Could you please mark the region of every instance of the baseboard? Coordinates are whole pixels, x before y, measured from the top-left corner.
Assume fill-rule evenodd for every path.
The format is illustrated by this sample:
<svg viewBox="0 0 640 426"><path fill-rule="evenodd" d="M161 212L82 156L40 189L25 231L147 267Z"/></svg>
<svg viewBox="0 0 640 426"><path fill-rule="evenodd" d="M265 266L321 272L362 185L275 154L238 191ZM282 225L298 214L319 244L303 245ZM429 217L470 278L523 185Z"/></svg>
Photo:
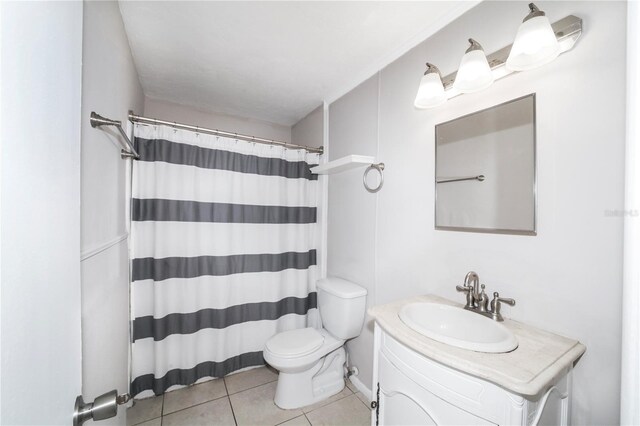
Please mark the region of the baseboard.
<svg viewBox="0 0 640 426"><path fill-rule="evenodd" d="M364 395L365 395L370 401L372 397L371 390L362 382L361 382L357 376L353 375L349 377L349 379L354 386Z"/></svg>

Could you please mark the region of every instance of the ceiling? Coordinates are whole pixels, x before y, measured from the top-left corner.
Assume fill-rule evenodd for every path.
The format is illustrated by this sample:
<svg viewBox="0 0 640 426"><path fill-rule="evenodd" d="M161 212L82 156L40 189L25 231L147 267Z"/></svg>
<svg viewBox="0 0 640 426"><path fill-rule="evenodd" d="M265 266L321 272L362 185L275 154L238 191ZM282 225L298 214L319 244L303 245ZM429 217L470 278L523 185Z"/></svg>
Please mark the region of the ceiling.
<svg viewBox="0 0 640 426"><path fill-rule="evenodd" d="M276 2L223 1L207 2L153 1L120 1L120 8L136 66L145 95L153 99L169 101L202 109L264 120L285 125L293 125L325 100L345 92L476 4L472 2L449 1L325 2L288 1Z"/></svg>

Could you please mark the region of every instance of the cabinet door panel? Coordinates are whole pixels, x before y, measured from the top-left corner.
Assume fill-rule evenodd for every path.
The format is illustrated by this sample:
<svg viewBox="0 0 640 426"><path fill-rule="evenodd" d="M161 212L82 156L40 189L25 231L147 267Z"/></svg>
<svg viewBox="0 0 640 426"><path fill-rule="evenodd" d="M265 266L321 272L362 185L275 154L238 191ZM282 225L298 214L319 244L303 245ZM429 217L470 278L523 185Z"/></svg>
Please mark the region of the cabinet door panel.
<svg viewBox="0 0 640 426"><path fill-rule="evenodd" d="M378 377L380 388L380 424L399 425L459 425L463 424L476 425L489 425L493 424L443 400L417 384L395 367L383 353L379 352Z"/></svg>
<svg viewBox="0 0 640 426"><path fill-rule="evenodd" d="M383 409L384 420L380 422L381 424L413 426L414 425L437 425L433 418L415 401L410 397L403 393L393 393L387 394L381 388L381 397L384 393L384 411Z"/></svg>

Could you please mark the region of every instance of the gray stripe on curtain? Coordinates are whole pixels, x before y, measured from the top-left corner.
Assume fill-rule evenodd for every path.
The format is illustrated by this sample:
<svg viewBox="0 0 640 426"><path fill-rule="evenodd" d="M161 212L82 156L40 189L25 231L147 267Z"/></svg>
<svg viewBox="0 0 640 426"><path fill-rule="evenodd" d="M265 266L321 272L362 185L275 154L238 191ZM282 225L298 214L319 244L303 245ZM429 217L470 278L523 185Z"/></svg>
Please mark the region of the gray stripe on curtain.
<svg viewBox="0 0 640 426"><path fill-rule="evenodd" d="M157 395L161 395L170 387L174 385L189 385L204 377L222 377L234 371L244 368L261 365L265 364L262 351L244 353L233 357L221 362L210 361L201 363L190 369L175 369L168 371L162 378L156 378L154 374L149 374L138 376L131 382L130 393L134 395L146 390L152 390Z"/></svg>
<svg viewBox="0 0 640 426"><path fill-rule="evenodd" d="M212 256L153 258L135 258L132 262L132 281L137 281L149 279L160 281L171 278L192 278L200 276L219 276L252 272L275 272L287 269L306 269L316 264L316 250L312 249L307 252L289 252L274 254L252 254L221 256Z"/></svg>
<svg viewBox="0 0 640 426"><path fill-rule="evenodd" d="M265 206L177 200L157 199L144 199L132 198L132 221L168 221L191 222L240 223L268 223L273 224L294 223L307 224L316 222L317 208L311 207Z"/></svg>
<svg viewBox="0 0 640 426"><path fill-rule="evenodd" d="M139 161L145 161L149 162L158 161L174 164L187 165L203 168L225 170L237 172L271 176L280 176L288 178L302 178L310 180L317 180L318 176L311 173L310 168L316 165L301 161L288 161L278 158L270 158L244 154L221 150L200 147L183 143L177 143L161 139L147 139L136 137L135 142L136 149L140 155Z"/></svg>
<svg viewBox="0 0 640 426"><path fill-rule="evenodd" d="M221 329L233 325L246 322L266 320L275 320L285 315L292 314L305 315L309 309L317 308L317 292L310 292L307 297L300 298L296 297L288 297L275 302L268 302L250 303L228 307L223 309L204 309L190 313L173 313L157 319L152 316L138 317L133 322L133 340L153 337L154 341L159 341L172 334L191 334L203 329Z"/></svg>

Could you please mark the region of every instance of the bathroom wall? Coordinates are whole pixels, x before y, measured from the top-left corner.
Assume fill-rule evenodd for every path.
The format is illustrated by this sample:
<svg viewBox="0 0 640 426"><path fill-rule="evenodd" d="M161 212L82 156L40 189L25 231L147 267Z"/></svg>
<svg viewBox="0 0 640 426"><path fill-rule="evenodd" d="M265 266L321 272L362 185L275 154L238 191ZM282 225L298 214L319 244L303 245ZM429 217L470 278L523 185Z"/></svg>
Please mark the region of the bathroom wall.
<svg viewBox="0 0 640 426"><path fill-rule="evenodd" d="M291 143L312 147L320 147L324 145L325 133L325 113L323 104L318 107L291 127ZM317 242L316 246L318 255L317 260L321 277L326 276L327 254L326 248L327 244L326 239L327 235L326 230L328 210L327 197L327 190L328 182L326 178L320 177L319 183L321 190L319 194L317 222L320 226L318 227Z"/></svg>
<svg viewBox="0 0 640 426"><path fill-rule="evenodd" d="M313 147L319 147L323 145L324 131L324 113L323 106L321 105L315 109L302 119L292 126L291 131L291 141L295 144Z"/></svg>
<svg viewBox="0 0 640 426"><path fill-rule="evenodd" d="M156 100L145 98L144 109L144 116L164 120L216 129L287 142L291 142L291 127L251 118L247 118L215 112L204 111L191 107L169 102ZM137 109L136 114L142 115Z"/></svg>
<svg viewBox="0 0 640 426"><path fill-rule="evenodd" d="M327 275L345 278L368 289L367 309L377 303L378 297L376 293L376 246L377 197L369 193L363 188L362 179L363 169L356 169L329 176L328 197ZM377 75L369 79L340 99L330 105L329 112L329 161L351 154L376 156L378 151L378 88L379 80ZM359 380L369 388L371 383L373 339L373 324L367 320L360 336L347 343L350 364L356 365L360 370Z"/></svg>
<svg viewBox="0 0 640 426"><path fill-rule="evenodd" d="M91 111L112 119L121 120L126 131L128 109L143 112L144 97L132 58L117 1L85 1L84 7L82 111L82 179L81 183L82 241L82 283L83 393L85 400L92 400L97 396L114 388L123 393L128 391L129 339L129 299L126 212L127 169L131 163L120 158L119 135L115 129L93 129L88 120ZM105 421L104 424L124 424L125 410L120 409L117 417Z"/></svg>
<svg viewBox="0 0 640 426"><path fill-rule="evenodd" d="M70 425L73 403L81 388L80 273L80 117L82 57L82 2L2 2L0 6L1 76L0 96L2 161L0 165L1 269L1 404L0 425Z"/></svg>
<svg viewBox="0 0 640 426"><path fill-rule="evenodd" d="M415 110L413 102L426 60L437 64L445 75L457 68L471 35L490 53L512 42L518 26L528 11L524 2L483 2L331 105L329 112L329 140L331 160L347 154L372 154L385 163L385 187L375 196L362 189L361 170L329 177L328 274L346 277L368 288L370 306L429 292L460 301L464 298L454 290L469 270L475 270L490 290L517 299L516 307L504 307L505 316L582 341L588 348L574 371L572 422L576 424L614 424L619 421L620 379L622 248L622 218L614 212L623 208L624 141L625 137L625 2L537 2L553 22L571 13L584 18L584 33L574 49L543 68L509 76L480 93L460 96L433 110ZM537 98L538 236L516 236L434 231L434 125L535 91ZM360 367L360 381L371 387L371 338L368 323L361 336L348 344L353 363Z"/></svg>

